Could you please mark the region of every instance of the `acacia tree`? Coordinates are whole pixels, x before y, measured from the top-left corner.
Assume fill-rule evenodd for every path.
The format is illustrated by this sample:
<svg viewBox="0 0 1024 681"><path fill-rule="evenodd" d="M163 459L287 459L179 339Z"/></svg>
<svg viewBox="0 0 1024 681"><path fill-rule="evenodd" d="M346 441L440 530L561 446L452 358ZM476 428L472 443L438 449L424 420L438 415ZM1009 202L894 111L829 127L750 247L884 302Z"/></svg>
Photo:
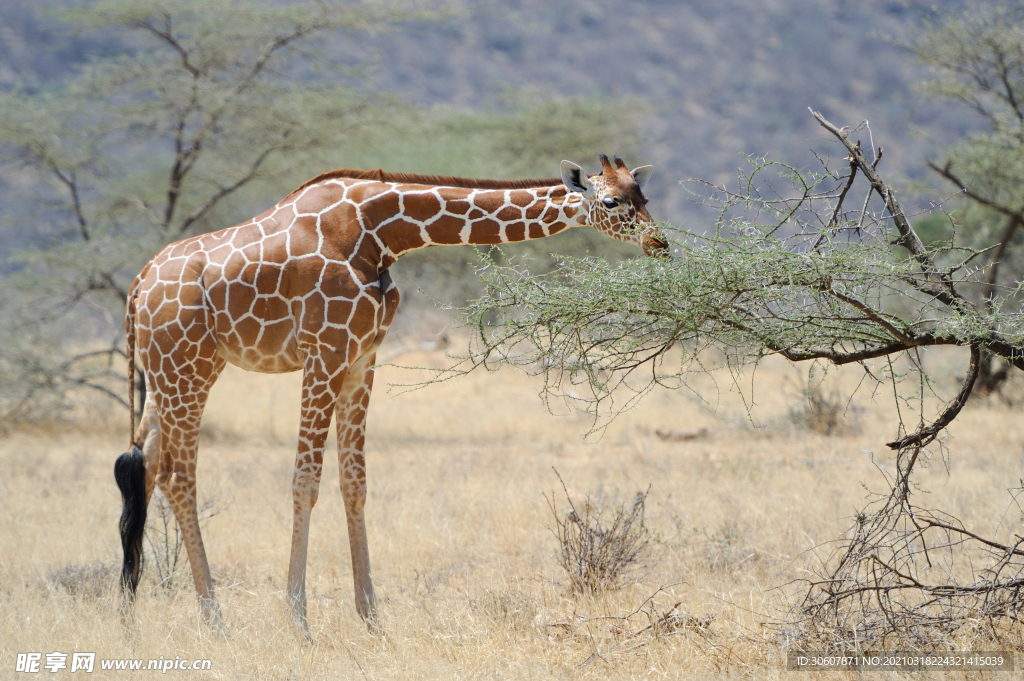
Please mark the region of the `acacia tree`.
<svg viewBox="0 0 1024 681"><path fill-rule="evenodd" d="M975 389L985 393L997 388L1013 366L1021 369L1021 271L1024 261L1024 4L1010 7L984 7L930 21L907 48L938 74L922 88L928 96L957 99L979 113L990 129L970 135L930 166L963 195L963 205L914 218L926 233L923 240L877 169L882 149L861 149L847 128L838 129L815 112L814 116L845 148L849 171L839 173L825 161L819 170L807 173L764 159L751 159L752 167L735 191L692 180L686 183L699 200L720 210L713 236L677 231L676 260L636 261L611 268L599 260L564 259L562 270L546 277L532 277L528 267L498 267L489 262L483 271L488 294L462 311L477 340L458 371L497 359L542 369L549 395L586 386L591 399L577 404L595 410L615 399L614 387L630 387L627 378L646 370L649 380L631 383L640 395L653 384L682 381L699 364L700 350L713 346L725 352L732 367L774 352L794 361L823 360L838 365L906 354L913 365L917 349L940 344L971 347L971 365L960 393L933 425L920 424L920 435L891 442L894 448L933 439ZM849 193L866 189L867 197L852 210L845 201ZM671 349L683 348L682 361L671 367L664 365ZM772 170L781 170L780 178L765 179Z"/></svg>
<svg viewBox="0 0 1024 681"><path fill-rule="evenodd" d="M391 4L355 5L317 1L281 4L246 0L214 0L197 4L183 0L103 0L63 15L81 30L105 32L121 43L120 54L87 62L56 88L34 92L19 88L0 93L0 145L5 157L4 177L16 184L20 199L5 216L27 232L19 241L30 244L5 258L1 315L6 320L0 333L0 420L23 418L61 408L68 390L85 387L124 402L111 363L121 351L123 300L133 277L147 258L164 244L244 217L231 203L244 191L283 174L318 150L335 148L360 130L375 102L330 78L316 78L311 67L325 64L321 48L326 39L365 29L378 29L421 14ZM109 345L97 348L91 340L105 337Z"/></svg>
<svg viewBox="0 0 1024 681"><path fill-rule="evenodd" d="M468 326L476 331L469 353L452 371L456 372L498 361L529 367L543 374L548 395L575 393L577 403L597 415L603 405L614 405L624 388L629 396L625 406L657 384L681 385L692 371L703 371L702 351L712 347L722 351L733 368L775 353L793 361L823 360L838 365L903 355L919 367L919 348L955 344L971 348L969 371L959 394L935 421L889 443L894 450L930 443L964 405L977 377L982 349L1024 369L1024 317L1019 313L1022 289L997 287L981 305L963 291L976 283L976 261L985 249L947 243L926 247L876 167L883 152L863 150L847 128L838 128L815 112L813 117L840 142L850 161L844 173L830 169L825 158L820 171L807 173L763 159L751 159L752 167L735 191L692 180L692 192L719 212L713 236L676 231L672 259L635 259L611 266L599 259L564 259L562 268L545 277L532 277L527 266L485 266L481 271L487 294L462 310ZM849 207L847 198L857 185L868 194L863 206ZM585 387L589 401L577 396Z"/></svg>
<svg viewBox="0 0 1024 681"><path fill-rule="evenodd" d="M956 212L957 240L975 247L993 247L978 264L984 266L978 273L979 286L970 293L973 299L986 308L991 308L999 286L1014 286L1024 266L1024 133L1024 6L1018 4L976 7L962 13L947 15L928 23L909 47L921 62L934 68L937 76L921 86L927 96L959 102L977 113L988 129L970 135L946 151L938 161L929 161L930 168L962 194L962 208ZM994 361L999 357L983 349L976 390L982 394L998 390L1007 377L1011 363ZM947 229L945 237L954 237Z"/></svg>
<svg viewBox="0 0 1024 681"><path fill-rule="evenodd" d="M763 159L754 159L736 191L695 180L689 188L699 200L716 207L719 215L712 235L675 231L672 258L640 258L611 265L598 259L564 259L560 269L546 276L531 275L527 266L487 262L481 271L487 294L460 310L474 333L467 353L438 380L478 368L510 363L543 375L546 396L564 396L596 416L626 408L654 386L684 387L691 374L706 371L714 348L733 371L774 353L794 362L860 363L871 380L896 382L915 375L920 423L905 426L901 410L897 437L887 445L896 451L896 471L888 494L856 516L795 606L784 637L814 649L927 644L964 627L1014 625L1023 609L1019 588L1024 581L1024 539L1007 544L973 534L950 515L913 506L911 473L922 452L960 412L975 386L985 351L1018 368L1024 368L1024 285L992 286L990 295L979 302L970 292L979 285L986 249L948 241L926 246L878 168L882 149L864 150L856 134L870 139L870 130L840 128L811 112L847 154L848 166L834 170L826 154L812 173ZM970 350L966 374L958 393L930 421L925 418L925 395L931 384L922 364L921 350L937 346L961 346Z"/></svg>
<svg viewBox="0 0 1024 681"><path fill-rule="evenodd" d="M1024 200L1024 44L1018 10L995 10L940 21L912 47L921 59L943 70L927 91L964 100L989 120L991 130L968 137L931 167L964 194L964 207L917 220L932 232L923 240L878 168L883 149L861 145L872 137L867 125L842 129L812 110L812 115L839 145L849 166L836 168L827 154L820 155L821 167L808 171L755 157L735 190L696 180L685 183L697 200L719 211L711 235L675 230L672 259L635 259L612 266L598 259L564 259L559 270L544 276L531 275L528 265L503 266L487 261L480 270L487 294L460 310L473 333L467 354L439 379L481 367L511 363L543 375L545 396L562 395L599 417L604 405L614 414L657 385L683 387L692 373L708 371L709 348L722 353L733 371L775 353L793 362L860 363L871 380L897 382L911 375L917 377L920 423L907 427L900 410L897 437L887 445L897 453L889 491L855 516L820 566L813 567L789 614L772 625L793 645L830 650L923 648L962 634L996 637L1019 626L1024 606L1024 538L981 538L948 513L919 507L911 501L911 474L922 452L956 417L977 385L984 393L997 388L1011 367L1024 370L1024 324L1020 237ZM970 352L966 374L956 395L927 421L924 396L931 383L920 358L924 347L963 346Z"/></svg>

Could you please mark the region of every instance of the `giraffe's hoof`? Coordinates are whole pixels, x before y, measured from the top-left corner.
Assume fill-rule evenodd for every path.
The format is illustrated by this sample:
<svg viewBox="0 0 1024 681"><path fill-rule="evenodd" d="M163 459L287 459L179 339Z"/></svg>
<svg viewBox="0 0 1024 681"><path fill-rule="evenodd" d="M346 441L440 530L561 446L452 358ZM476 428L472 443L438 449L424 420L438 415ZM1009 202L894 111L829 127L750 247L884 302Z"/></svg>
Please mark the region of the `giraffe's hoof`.
<svg viewBox="0 0 1024 681"><path fill-rule="evenodd" d="M312 643L314 642L309 629L308 622L305 616L297 613L293 613L293 624L297 633L308 643Z"/></svg>
<svg viewBox="0 0 1024 681"><path fill-rule="evenodd" d="M376 604L374 601L370 606L364 609L360 609L359 614L366 626L368 631L371 635L378 636L384 635L384 629L376 608Z"/></svg>
<svg viewBox="0 0 1024 681"><path fill-rule="evenodd" d="M290 599L290 608L295 629L305 641L311 644L315 643L309 629L306 613L306 605L304 596L300 597L294 597Z"/></svg>
<svg viewBox="0 0 1024 681"><path fill-rule="evenodd" d="M355 604L357 612L362 619L368 621L377 617L377 600L374 592L372 586L365 589L360 589L357 587L355 594Z"/></svg>
<svg viewBox="0 0 1024 681"><path fill-rule="evenodd" d="M202 598L200 605L202 619L208 625L218 634L226 639L231 639L230 631L225 623L218 603L215 599L209 598Z"/></svg>
<svg viewBox="0 0 1024 681"><path fill-rule="evenodd" d="M207 623L216 634L226 640L231 640L231 632L223 620L218 618L212 620L208 620Z"/></svg>

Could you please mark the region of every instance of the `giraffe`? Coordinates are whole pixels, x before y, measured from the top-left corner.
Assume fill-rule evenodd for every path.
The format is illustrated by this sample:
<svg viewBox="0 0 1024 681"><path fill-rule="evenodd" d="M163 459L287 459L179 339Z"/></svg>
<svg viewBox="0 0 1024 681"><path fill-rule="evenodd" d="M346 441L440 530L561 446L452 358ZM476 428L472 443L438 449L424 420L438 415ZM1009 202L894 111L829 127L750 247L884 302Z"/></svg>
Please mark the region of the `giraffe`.
<svg viewBox="0 0 1024 681"><path fill-rule="evenodd" d="M545 237L587 224L612 237L639 246L647 255L663 255L667 247L647 210L642 189L652 173L651 165L629 170L621 158L601 155L602 173L589 176L576 164L563 160L560 176L541 180L491 181L343 169L323 174L303 184L266 212L237 226L173 243L158 253L136 276L127 300L126 326L130 405L136 346L148 390L138 430L132 413L130 448L115 462L115 478L124 498L120 528L123 551L122 604L132 606L142 567L142 539L147 507L155 487L165 495L181 528L204 621L224 630L197 518L196 471L200 419L212 385L228 362L250 371L273 373L302 371L300 432L293 476L293 529L287 585L288 601L297 624L307 637L305 578L310 515L318 497L324 450L331 418L336 418L341 490L345 504L357 613L373 628L376 608L364 516L366 489L364 442L376 352L394 318L400 295L387 270L402 254L428 246L509 243Z"/></svg>

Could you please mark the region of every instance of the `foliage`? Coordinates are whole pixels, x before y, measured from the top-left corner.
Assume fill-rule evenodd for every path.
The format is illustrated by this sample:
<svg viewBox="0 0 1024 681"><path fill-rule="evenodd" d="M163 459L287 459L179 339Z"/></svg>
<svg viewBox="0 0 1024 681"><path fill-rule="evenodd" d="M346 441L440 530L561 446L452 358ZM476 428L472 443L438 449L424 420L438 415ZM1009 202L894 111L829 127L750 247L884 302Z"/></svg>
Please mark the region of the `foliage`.
<svg viewBox="0 0 1024 681"><path fill-rule="evenodd" d="M536 93L511 91L505 97L506 115L478 117L465 126L477 130L489 140L489 144L505 162L505 171L512 177L523 177L546 168L549 175L556 175L561 159L576 159L581 163L596 163L595 150L608 150L626 158L634 157L641 143L641 122L646 110L642 104L611 100L605 98L571 97L559 100L543 98Z"/></svg>
<svg viewBox="0 0 1024 681"><path fill-rule="evenodd" d="M936 67L936 76L920 86L925 95L956 99L968 106L989 121L995 130L1009 131L1020 128L1024 104L1019 95L1024 79L1024 31L1021 24L1024 13L1024 5L1018 2L1001 4L973 5L960 12L945 14L926 22L924 29L916 34L914 42L907 45L921 62Z"/></svg>

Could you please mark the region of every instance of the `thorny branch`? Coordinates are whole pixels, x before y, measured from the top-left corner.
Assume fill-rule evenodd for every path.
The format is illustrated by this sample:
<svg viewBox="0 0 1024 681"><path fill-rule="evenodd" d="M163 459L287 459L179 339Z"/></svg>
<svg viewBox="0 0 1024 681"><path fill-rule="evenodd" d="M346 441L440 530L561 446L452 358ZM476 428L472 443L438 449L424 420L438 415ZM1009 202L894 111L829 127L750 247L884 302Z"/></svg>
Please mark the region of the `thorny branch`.
<svg viewBox="0 0 1024 681"><path fill-rule="evenodd" d="M937 268L931 254L911 226L905 215L902 207L896 200L894 191L885 184L877 173L874 164L868 161L858 145L851 142L846 131L838 128L829 122L818 112L811 110L812 116L847 147L851 156L871 184L871 188L881 197L900 236L896 244L905 247L921 265L926 277L926 283L919 284L921 290L934 296L950 307L963 311L973 311L973 305L957 293L953 287L951 278Z"/></svg>
<svg viewBox="0 0 1024 681"><path fill-rule="evenodd" d="M898 450L912 446L920 447L930 444L937 436L939 432L953 421L965 405L978 377L981 354L980 343L973 343L971 347L970 364L960 392L935 421L912 434L892 442L886 443L889 448Z"/></svg>

